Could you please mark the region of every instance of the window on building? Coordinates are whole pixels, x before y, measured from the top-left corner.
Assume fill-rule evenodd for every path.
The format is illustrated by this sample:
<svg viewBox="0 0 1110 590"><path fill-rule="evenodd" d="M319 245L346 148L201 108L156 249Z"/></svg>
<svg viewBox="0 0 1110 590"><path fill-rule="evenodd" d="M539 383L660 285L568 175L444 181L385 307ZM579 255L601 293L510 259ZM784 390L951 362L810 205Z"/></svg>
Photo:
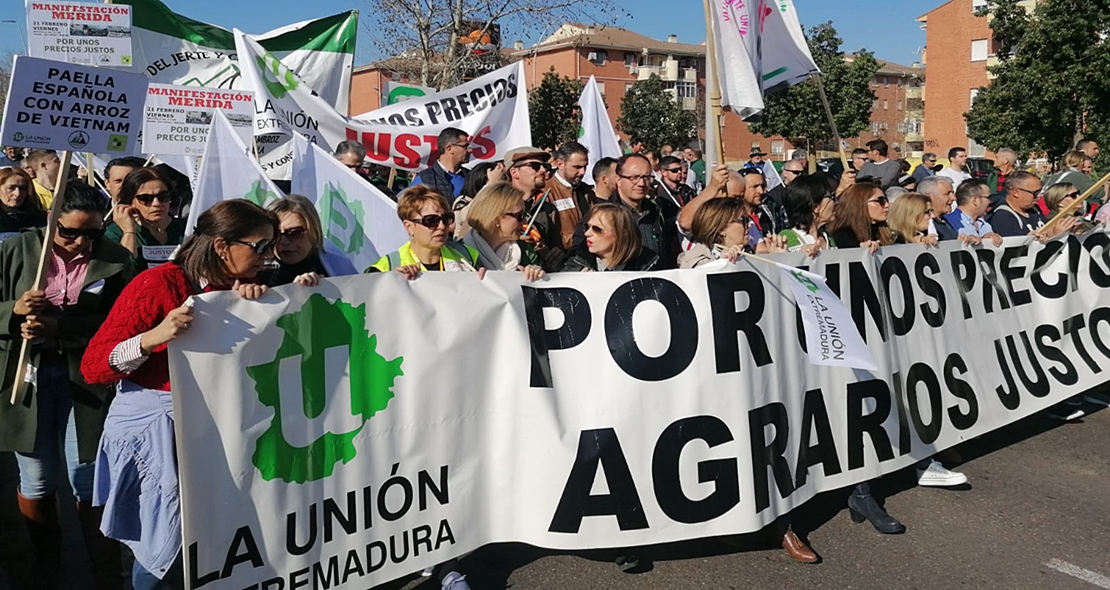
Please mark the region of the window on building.
<svg viewBox="0 0 1110 590"><path fill-rule="evenodd" d="M881 101L883 102L883 110L888 110L888 100L883 99L885 100Z"/></svg>
<svg viewBox="0 0 1110 590"><path fill-rule="evenodd" d="M976 101L978 93L979 93L979 89L971 89L970 94L969 107L974 105L975 100Z"/></svg>
<svg viewBox="0 0 1110 590"><path fill-rule="evenodd" d="M629 83L626 83L625 86L625 94L627 94L631 91L633 84Z"/></svg>
<svg viewBox="0 0 1110 590"><path fill-rule="evenodd" d="M977 40L973 40L971 46L971 62L986 61L988 57L989 47L988 39L979 39Z"/></svg>
<svg viewBox="0 0 1110 590"><path fill-rule="evenodd" d="M778 155L782 155L785 151L785 147L784 140L772 140L771 147L771 154Z"/></svg>
<svg viewBox="0 0 1110 590"><path fill-rule="evenodd" d="M761 149L760 146L760 142L758 141L752 141L751 144L751 150L757 150Z"/></svg>
<svg viewBox="0 0 1110 590"><path fill-rule="evenodd" d="M972 12L974 13L981 9L986 8L988 3L987 0L972 0Z"/></svg>
<svg viewBox="0 0 1110 590"><path fill-rule="evenodd" d="M598 81L597 84L598 89L600 94L604 96L606 93L605 82Z"/></svg>
<svg viewBox="0 0 1110 590"><path fill-rule="evenodd" d="M897 102L899 103L896 103L896 108L898 111L902 111L903 109L903 107L901 102Z"/></svg>
<svg viewBox="0 0 1110 590"><path fill-rule="evenodd" d="M889 82L889 77L884 76L882 79L884 87L889 87L890 83Z"/></svg>
<svg viewBox="0 0 1110 590"><path fill-rule="evenodd" d="M608 54L607 50L601 49L597 49L588 52L587 57L588 61L598 66L604 66L608 59Z"/></svg>
<svg viewBox="0 0 1110 590"><path fill-rule="evenodd" d="M693 82L675 82L676 96L678 99L687 98L697 98L697 84Z"/></svg>
<svg viewBox="0 0 1110 590"><path fill-rule="evenodd" d="M628 67L638 66L638 57L636 53L630 52L625 52L624 57L624 66Z"/></svg>
<svg viewBox="0 0 1110 590"><path fill-rule="evenodd" d="M875 121L871 121L871 134L877 136L879 133L879 123Z"/></svg>

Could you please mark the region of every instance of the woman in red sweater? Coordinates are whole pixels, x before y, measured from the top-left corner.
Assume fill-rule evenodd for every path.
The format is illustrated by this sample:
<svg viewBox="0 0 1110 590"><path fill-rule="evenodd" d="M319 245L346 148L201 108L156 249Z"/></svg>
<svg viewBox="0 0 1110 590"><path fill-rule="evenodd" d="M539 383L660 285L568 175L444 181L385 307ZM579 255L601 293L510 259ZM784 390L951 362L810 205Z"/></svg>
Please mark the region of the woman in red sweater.
<svg viewBox="0 0 1110 590"><path fill-rule="evenodd" d="M275 215L246 200L232 200L219 203L200 216L194 234L185 241L173 261L141 273L122 292L99 331L90 342L81 363L82 374L90 384L119 383L117 396L107 416L96 462L94 504L105 506L101 529L104 535L127 544L135 555L134 590L184 588L181 572L181 535L168 362L167 343L189 329L193 319L190 297L204 292L234 289L247 299L259 298L267 288L252 282L272 256L277 223Z"/></svg>

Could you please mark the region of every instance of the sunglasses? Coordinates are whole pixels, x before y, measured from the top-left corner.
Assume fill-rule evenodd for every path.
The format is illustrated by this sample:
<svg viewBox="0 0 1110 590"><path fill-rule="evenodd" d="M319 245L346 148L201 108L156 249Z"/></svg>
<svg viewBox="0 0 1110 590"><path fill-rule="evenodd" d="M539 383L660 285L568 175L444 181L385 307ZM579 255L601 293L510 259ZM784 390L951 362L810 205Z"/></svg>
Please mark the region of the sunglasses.
<svg viewBox="0 0 1110 590"><path fill-rule="evenodd" d="M802 170L784 169L781 171L785 173L787 172L792 173L798 175L804 175L806 171Z"/></svg>
<svg viewBox="0 0 1110 590"><path fill-rule="evenodd" d="M163 203L171 203L173 198L171 192L160 192L162 193L149 194L135 195L133 199L140 201L145 205L149 205L156 199Z"/></svg>
<svg viewBox="0 0 1110 590"><path fill-rule="evenodd" d="M57 228L58 235L65 239L74 240L83 236L89 240L96 240L102 237L105 233L105 229L101 228L68 228L59 224L58 223Z"/></svg>
<svg viewBox="0 0 1110 590"><path fill-rule="evenodd" d="M839 196L835 194L831 193L830 193L823 195L823 199L828 199L832 201L834 203L838 202L839 198Z"/></svg>
<svg viewBox="0 0 1110 590"><path fill-rule="evenodd" d="M264 239L258 242L254 242L239 240L227 240L231 243L245 245L249 247L258 255L265 255L269 253L274 249L275 241L268 239Z"/></svg>
<svg viewBox="0 0 1110 590"><path fill-rule="evenodd" d="M296 240L301 238L307 234L307 228L303 227L292 227L280 232L280 236L287 239L292 240Z"/></svg>
<svg viewBox="0 0 1110 590"><path fill-rule="evenodd" d="M889 204L889 199L885 196L881 196L874 199L871 199L867 202L872 203L876 203L881 206L885 206Z"/></svg>
<svg viewBox="0 0 1110 590"><path fill-rule="evenodd" d="M1080 192L1076 191L1077 192L1072 192L1065 194L1063 198L1078 198L1081 194Z"/></svg>
<svg viewBox="0 0 1110 590"><path fill-rule="evenodd" d="M673 173L680 173L684 172L684 169L680 167L677 168L665 169L666 172Z"/></svg>
<svg viewBox="0 0 1110 590"><path fill-rule="evenodd" d="M441 222L445 226L449 226L455 222L455 215L452 211L441 215L425 215L418 219L411 220L412 222L417 223L429 229L436 229Z"/></svg>
<svg viewBox="0 0 1110 590"><path fill-rule="evenodd" d="M504 215L515 219L519 222L523 223L527 219L528 215L526 211L520 210L522 211L505 213Z"/></svg>
<svg viewBox="0 0 1110 590"><path fill-rule="evenodd" d="M604 229L596 225L591 224L587 226L588 230L589 230L595 234L603 234L607 232Z"/></svg>
<svg viewBox="0 0 1110 590"><path fill-rule="evenodd" d="M541 162L537 162L533 161L519 164L513 167L528 167L532 169L538 173L541 169L550 172L552 168L547 163Z"/></svg>
<svg viewBox="0 0 1110 590"><path fill-rule="evenodd" d="M933 216L934 212L934 210L930 208L931 209L927 209L922 213L924 214L922 215Z"/></svg>

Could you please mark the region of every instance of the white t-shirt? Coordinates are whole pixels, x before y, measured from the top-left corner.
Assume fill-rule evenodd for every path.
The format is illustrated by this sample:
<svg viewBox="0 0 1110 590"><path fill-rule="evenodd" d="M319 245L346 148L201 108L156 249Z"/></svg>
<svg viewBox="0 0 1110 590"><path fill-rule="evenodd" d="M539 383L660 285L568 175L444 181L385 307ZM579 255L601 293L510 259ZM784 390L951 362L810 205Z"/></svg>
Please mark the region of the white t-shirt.
<svg viewBox="0 0 1110 590"><path fill-rule="evenodd" d="M964 172L955 170L950 167L947 167L936 173L936 176L951 179L953 186L953 190L957 190L963 181L971 179L971 174Z"/></svg>

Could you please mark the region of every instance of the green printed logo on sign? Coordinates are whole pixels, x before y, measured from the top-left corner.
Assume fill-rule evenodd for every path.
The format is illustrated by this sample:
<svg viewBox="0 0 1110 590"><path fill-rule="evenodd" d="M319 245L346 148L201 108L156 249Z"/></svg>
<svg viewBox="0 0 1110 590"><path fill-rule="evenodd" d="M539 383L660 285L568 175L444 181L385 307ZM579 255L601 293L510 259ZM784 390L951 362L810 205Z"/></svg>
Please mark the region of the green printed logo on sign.
<svg viewBox="0 0 1110 590"><path fill-rule="evenodd" d="M330 182L325 184L323 192L320 198L320 213L327 239L344 253L349 254L360 252L365 244L365 231L362 223L365 213L361 202L355 201L349 201L343 188Z"/></svg>
<svg viewBox="0 0 1110 590"><path fill-rule="evenodd" d="M124 135L113 134L109 136L107 150L113 152L121 152L126 150L128 142L128 136Z"/></svg>
<svg viewBox="0 0 1110 590"><path fill-rule="evenodd" d="M89 138L88 134L83 131L75 131L68 136L68 142L70 146L76 149L80 149L85 147L88 144Z"/></svg>
<svg viewBox="0 0 1110 590"><path fill-rule="evenodd" d="M263 185L262 181L256 181L251 185L251 190L242 197L244 199L263 207L270 201L279 198L278 195L266 189Z"/></svg>
<svg viewBox="0 0 1110 590"><path fill-rule="evenodd" d="M313 294L300 311L282 316L275 324L286 333L273 361L246 368L262 404L274 409L274 419L257 441L251 460L266 481L280 479L288 484L320 480L331 476L337 463L351 461L356 455L353 439L376 413L384 411L393 395L395 378L402 376L403 356L389 361L376 352L377 340L365 327L365 304L355 307L340 300L330 303L321 295ZM327 431L304 446L295 446L283 430L282 418L300 409L306 419L328 418L325 413L343 418L354 418L358 425L344 432ZM300 382L296 388L302 402L302 408L282 408L281 379L299 371Z"/></svg>
<svg viewBox="0 0 1110 590"><path fill-rule="evenodd" d="M809 277L802 273L797 271L791 271L791 275L808 290L811 292L817 292L821 290L819 286Z"/></svg>
<svg viewBox="0 0 1110 590"><path fill-rule="evenodd" d="M295 75L276 58L268 53L263 56L257 57L256 60L264 83L269 93L276 98L284 98L288 92L297 88L298 84Z"/></svg>

